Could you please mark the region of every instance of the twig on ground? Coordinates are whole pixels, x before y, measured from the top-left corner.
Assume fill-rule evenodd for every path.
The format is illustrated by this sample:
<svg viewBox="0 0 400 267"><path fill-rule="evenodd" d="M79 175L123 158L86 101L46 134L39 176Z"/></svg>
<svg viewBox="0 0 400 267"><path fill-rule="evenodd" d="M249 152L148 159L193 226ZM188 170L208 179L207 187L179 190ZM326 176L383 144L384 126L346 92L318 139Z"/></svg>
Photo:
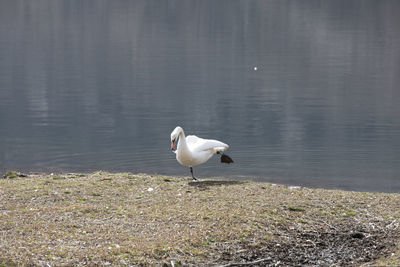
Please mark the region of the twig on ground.
<svg viewBox="0 0 400 267"><path fill-rule="evenodd" d="M261 263L265 261L270 261L273 259L269 257L270 258L265 258L250 262L238 263L230 263L225 265L217 266L220 267L226 267L239 266L243 266L256 264Z"/></svg>
<svg viewBox="0 0 400 267"><path fill-rule="evenodd" d="M332 229L335 229L333 230L338 231L338 229L330 224L323 220L320 221L322 222L326 225Z"/></svg>

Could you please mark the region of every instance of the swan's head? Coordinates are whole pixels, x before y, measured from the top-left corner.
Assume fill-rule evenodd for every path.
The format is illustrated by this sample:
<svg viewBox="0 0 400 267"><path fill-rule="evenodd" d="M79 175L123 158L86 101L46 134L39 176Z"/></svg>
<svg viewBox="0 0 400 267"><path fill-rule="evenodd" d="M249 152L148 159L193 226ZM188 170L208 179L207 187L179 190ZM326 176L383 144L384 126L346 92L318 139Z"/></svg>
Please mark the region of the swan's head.
<svg viewBox="0 0 400 267"><path fill-rule="evenodd" d="M180 134L183 133L183 129L179 126L178 126L172 131L171 136L171 149L174 150L178 140Z"/></svg>

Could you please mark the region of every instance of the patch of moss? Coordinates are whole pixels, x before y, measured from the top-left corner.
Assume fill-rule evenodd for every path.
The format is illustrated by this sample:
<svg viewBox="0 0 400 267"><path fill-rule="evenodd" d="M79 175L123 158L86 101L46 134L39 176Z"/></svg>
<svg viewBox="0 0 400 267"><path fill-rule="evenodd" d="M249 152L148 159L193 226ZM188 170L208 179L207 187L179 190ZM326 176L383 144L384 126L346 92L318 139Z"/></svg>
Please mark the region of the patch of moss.
<svg viewBox="0 0 400 267"><path fill-rule="evenodd" d="M286 208L290 211L301 212L305 211L305 209L300 207L290 206L289 206Z"/></svg>
<svg viewBox="0 0 400 267"><path fill-rule="evenodd" d="M3 178L8 179L13 179L19 177L19 173L15 171L8 171L4 174Z"/></svg>

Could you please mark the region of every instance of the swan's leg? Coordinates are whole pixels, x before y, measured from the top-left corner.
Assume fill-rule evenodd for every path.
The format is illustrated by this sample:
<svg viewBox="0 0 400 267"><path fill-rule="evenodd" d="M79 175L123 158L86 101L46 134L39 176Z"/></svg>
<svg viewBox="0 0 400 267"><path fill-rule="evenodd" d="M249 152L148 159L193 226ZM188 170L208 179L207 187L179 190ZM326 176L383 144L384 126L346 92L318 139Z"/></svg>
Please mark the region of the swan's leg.
<svg viewBox="0 0 400 267"><path fill-rule="evenodd" d="M192 178L194 181L198 181L197 180L194 176L193 172L193 168L191 167L190 166L190 170L192 177Z"/></svg>

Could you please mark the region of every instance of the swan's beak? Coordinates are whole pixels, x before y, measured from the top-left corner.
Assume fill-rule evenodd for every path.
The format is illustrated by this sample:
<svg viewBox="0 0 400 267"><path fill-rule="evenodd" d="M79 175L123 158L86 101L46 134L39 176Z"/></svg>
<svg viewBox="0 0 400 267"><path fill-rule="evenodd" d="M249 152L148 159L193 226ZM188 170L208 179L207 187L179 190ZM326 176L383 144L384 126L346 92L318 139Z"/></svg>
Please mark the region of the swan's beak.
<svg viewBox="0 0 400 267"><path fill-rule="evenodd" d="M171 150L174 150L175 148L175 143L176 145L175 139L171 141Z"/></svg>

